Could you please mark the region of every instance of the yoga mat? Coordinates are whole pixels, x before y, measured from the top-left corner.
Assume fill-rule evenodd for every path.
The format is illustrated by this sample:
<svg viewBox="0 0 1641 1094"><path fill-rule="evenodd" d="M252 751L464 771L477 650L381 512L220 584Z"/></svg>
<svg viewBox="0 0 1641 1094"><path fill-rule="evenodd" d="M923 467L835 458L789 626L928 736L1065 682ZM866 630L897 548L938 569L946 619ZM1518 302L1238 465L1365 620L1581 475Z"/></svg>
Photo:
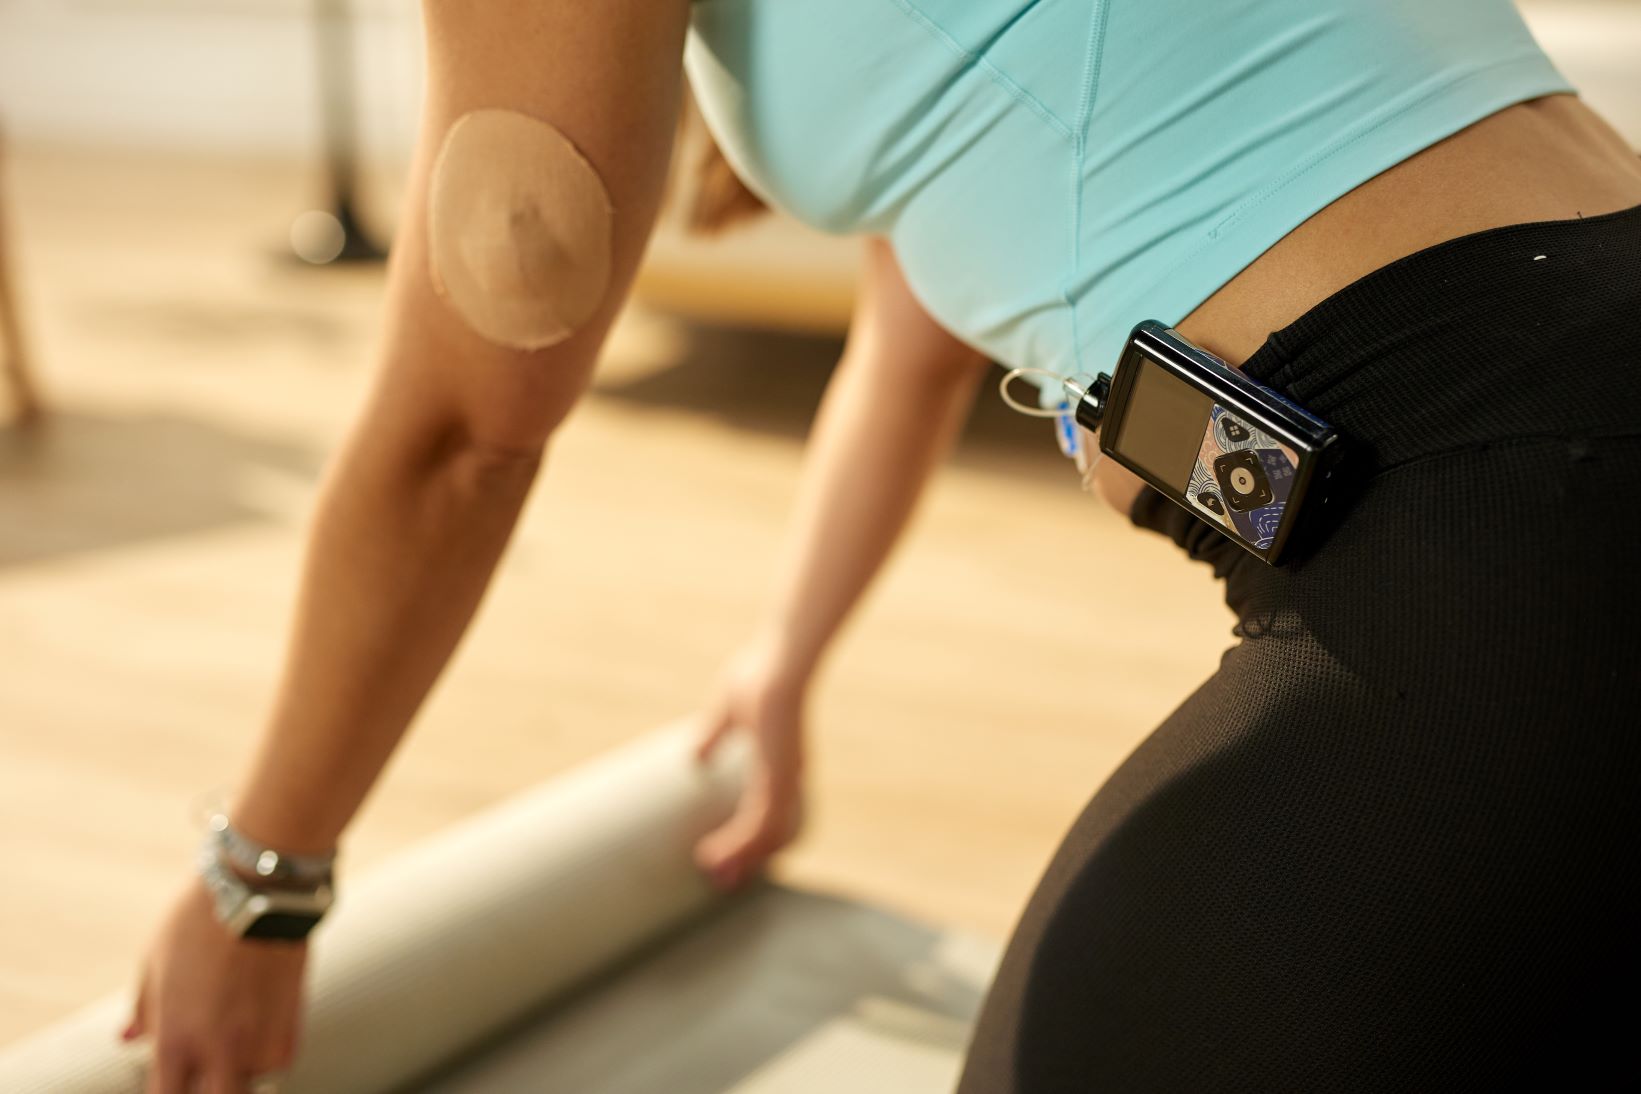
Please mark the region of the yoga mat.
<svg viewBox="0 0 1641 1094"><path fill-rule="evenodd" d="M404 1086L454 1058L721 900L695 869L689 853L696 839L730 813L745 755L732 741L709 768L698 766L691 755L694 738L682 727L659 731L453 826L356 879L344 877L335 909L314 935L304 1042L281 1094L371 1094ZM0 1090L8 1094L141 1094L149 1044L120 1045L117 1032L130 1013L130 992L126 989L99 1000L60 1023L0 1051Z"/></svg>

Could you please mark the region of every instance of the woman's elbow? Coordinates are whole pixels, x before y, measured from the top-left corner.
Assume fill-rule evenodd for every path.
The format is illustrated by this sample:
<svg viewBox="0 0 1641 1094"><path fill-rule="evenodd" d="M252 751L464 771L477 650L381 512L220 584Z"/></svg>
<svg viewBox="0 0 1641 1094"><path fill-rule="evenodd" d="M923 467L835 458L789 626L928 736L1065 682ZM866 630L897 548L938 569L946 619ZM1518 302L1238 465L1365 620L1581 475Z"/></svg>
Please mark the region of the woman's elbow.
<svg viewBox="0 0 1641 1094"><path fill-rule="evenodd" d="M602 323L554 345L537 349L515 349L496 344L429 316L420 323L422 338L401 341L389 350L391 361L378 386L378 399L387 406L401 408L395 416L413 424L425 441L437 440L441 447L468 450L480 457L513 462L539 460L550 439L584 393L603 340Z"/></svg>

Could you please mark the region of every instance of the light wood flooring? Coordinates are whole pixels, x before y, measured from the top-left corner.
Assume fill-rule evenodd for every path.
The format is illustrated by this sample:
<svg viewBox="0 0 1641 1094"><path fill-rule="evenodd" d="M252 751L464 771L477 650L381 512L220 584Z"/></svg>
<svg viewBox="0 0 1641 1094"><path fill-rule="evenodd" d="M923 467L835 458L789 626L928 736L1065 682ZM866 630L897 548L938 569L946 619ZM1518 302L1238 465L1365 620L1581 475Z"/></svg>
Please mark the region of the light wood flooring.
<svg viewBox="0 0 1641 1094"><path fill-rule="evenodd" d="M235 776L271 688L317 474L362 395L380 294L379 270L310 270L278 258L286 228L314 182L300 165L199 161L20 147L9 163L18 280L54 422L38 436L0 431L0 1044L133 980L139 951L184 874L195 837L189 803ZM846 636L814 702L814 794L809 832L778 866L784 878L1002 937L1063 830L1106 774L1216 663L1232 622L1207 571L1085 496L1042 423L1016 418L988 397L891 568ZM459 818L694 708L720 662L758 619L793 488L806 426L839 345L834 338L707 329L635 307L614 335L597 387L563 431L476 627L348 835L348 868L355 871Z"/></svg>

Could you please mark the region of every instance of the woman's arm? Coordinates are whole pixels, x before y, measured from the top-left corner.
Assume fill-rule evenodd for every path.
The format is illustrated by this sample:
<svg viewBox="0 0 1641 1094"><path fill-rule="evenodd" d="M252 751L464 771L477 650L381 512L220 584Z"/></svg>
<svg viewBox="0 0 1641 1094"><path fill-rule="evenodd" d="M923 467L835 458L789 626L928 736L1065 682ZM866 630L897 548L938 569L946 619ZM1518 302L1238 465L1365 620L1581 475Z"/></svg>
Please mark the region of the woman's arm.
<svg viewBox="0 0 1641 1094"><path fill-rule="evenodd" d="M252 763L229 812L246 836L289 852L325 852L335 846L468 624L514 525L552 432L583 389L611 321L624 298L658 208L678 112L688 0L607 0L591 5L562 0L424 0L429 83L404 216L392 258L385 329L374 387L351 435L327 471L313 525L282 677ZM434 289L430 268L428 213L436 157L457 119L482 108L511 110L559 131L595 171L613 212L605 288L572 336L540 349L514 349L476 332L469 313ZM184 1090L191 1076L233 1090L244 1072L283 1065L294 1049L303 947L239 940L215 923L204 887L191 878L150 952L131 1035L153 1031L157 1053L149 1090ZM573 290L540 226L553 220L550 206L545 219L503 215L499 234L457 242L482 262L518 261L515 278L502 266L494 289ZM504 150L477 160L480 171L518 166ZM551 171L526 179L538 197L552 189ZM440 195L461 210L462 192Z"/></svg>
<svg viewBox="0 0 1641 1094"><path fill-rule="evenodd" d="M330 849L360 803L467 626L513 526L551 433L581 392L642 252L659 203L680 94L682 44L688 9L684 0L618 0L589 6L556 0L512 0L474 4L427 0L428 92L403 229L394 249L382 365L364 414L328 475L315 520L284 672L261 744L232 816L250 837L293 851ZM431 162L452 124L468 111L502 107L547 122L568 137L601 177L614 210L610 287L592 319L566 340L534 352L507 348L476 333L448 301L435 293L430 275L427 205Z"/></svg>
<svg viewBox="0 0 1641 1094"><path fill-rule="evenodd" d="M932 319L911 292L887 241L868 239L861 291L842 357L818 411L797 496L790 539L782 562L767 627L789 679L807 679L814 673L830 641L896 544L936 464L947 454L967 418L989 362L981 353L956 339Z"/></svg>
<svg viewBox="0 0 1641 1094"><path fill-rule="evenodd" d="M946 331L928 315L910 290L887 241L868 239L861 287L846 346L825 395L811 435L792 523L768 620L752 643L733 659L707 715L702 755L735 726L752 730L760 756L736 814L698 846L697 859L721 884L734 884L796 833L801 764L803 698L828 646L901 535L935 465L948 452L968 415L989 361Z"/></svg>

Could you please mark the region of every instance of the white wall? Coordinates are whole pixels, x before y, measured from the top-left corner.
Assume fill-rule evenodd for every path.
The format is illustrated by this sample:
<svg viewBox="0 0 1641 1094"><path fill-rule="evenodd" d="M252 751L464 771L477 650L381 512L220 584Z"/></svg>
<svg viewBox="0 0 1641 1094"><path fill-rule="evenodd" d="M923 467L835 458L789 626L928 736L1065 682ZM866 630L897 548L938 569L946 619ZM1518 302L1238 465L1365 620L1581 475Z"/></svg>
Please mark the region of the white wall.
<svg viewBox="0 0 1641 1094"><path fill-rule="evenodd" d="M1579 88L1582 96L1624 134L1632 147L1641 150L1641 0L1517 0L1541 45L1564 73Z"/></svg>
<svg viewBox="0 0 1641 1094"><path fill-rule="evenodd" d="M233 152L312 153L318 146L319 120L314 36L309 0L0 0L0 120L13 135L61 141ZM402 159L411 144L422 89L418 0L353 0L361 128L366 147Z"/></svg>
<svg viewBox="0 0 1641 1094"><path fill-rule="evenodd" d="M309 0L0 0L0 119L17 135L58 140L239 152L311 152L317 147L318 113ZM1548 52L1588 97L1641 149L1641 0L1527 0L1522 6ZM418 0L354 0L362 136L367 150L403 161L412 140L421 87Z"/></svg>

